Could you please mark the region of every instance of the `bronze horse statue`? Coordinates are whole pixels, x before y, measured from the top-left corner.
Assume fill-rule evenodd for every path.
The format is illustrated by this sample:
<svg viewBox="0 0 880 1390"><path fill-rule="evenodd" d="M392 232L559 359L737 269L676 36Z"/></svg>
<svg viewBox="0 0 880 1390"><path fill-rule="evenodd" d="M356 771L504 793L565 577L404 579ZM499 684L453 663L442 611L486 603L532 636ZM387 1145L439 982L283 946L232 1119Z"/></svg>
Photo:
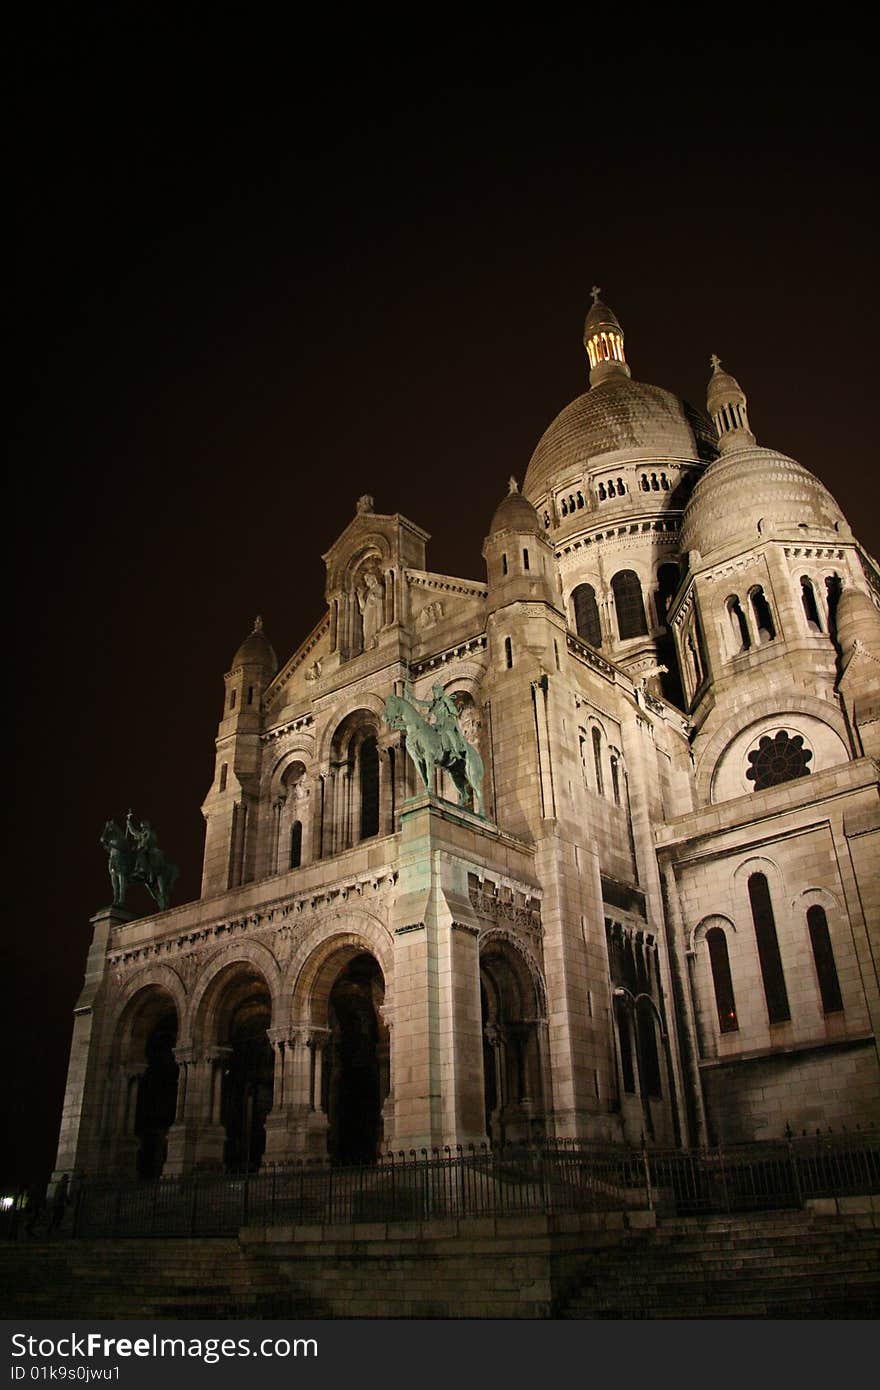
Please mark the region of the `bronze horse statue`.
<svg viewBox="0 0 880 1390"><path fill-rule="evenodd" d="M152 835L152 841L144 850L138 847L127 832L121 829L115 821L109 820L105 823L100 842L108 854L108 866L113 892L113 905L122 907L125 902L127 887L130 882L143 882L161 911L169 907L171 890L179 872L178 867L166 859Z"/></svg>
<svg viewBox="0 0 880 1390"><path fill-rule="evenodd" d="M479 751L458 733L458 739L464 750L463 754L450 747L442 731L431 724L405 699L395 694L387 696L383 712L385 721L390 728L404 731L406 736L406 749L413 761L427 790L432 791L435 766L448 771L458 793L458 805L467 806L469 791L473 792L475 813L484 816L482 788L484 766Z"/></svg>

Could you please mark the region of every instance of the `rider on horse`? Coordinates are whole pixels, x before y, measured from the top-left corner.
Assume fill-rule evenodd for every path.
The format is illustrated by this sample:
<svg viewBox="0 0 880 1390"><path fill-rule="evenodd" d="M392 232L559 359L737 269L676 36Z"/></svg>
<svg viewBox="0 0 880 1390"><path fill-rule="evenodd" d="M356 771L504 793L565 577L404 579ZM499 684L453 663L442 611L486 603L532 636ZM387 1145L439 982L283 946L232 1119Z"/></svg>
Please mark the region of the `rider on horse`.
<svg viewBox="0 0 880 1390"><path fill-rule="evenodd" d="M405 687L407 697L411 703L427 709L434 728L440 737L441 749L449 754L452 759L467 758L467 745L459 726L459 713L451 696L446 693L441 684L435 683L432 688L432 699L427 701L422 700L415 696L408 681Z"/></svg>

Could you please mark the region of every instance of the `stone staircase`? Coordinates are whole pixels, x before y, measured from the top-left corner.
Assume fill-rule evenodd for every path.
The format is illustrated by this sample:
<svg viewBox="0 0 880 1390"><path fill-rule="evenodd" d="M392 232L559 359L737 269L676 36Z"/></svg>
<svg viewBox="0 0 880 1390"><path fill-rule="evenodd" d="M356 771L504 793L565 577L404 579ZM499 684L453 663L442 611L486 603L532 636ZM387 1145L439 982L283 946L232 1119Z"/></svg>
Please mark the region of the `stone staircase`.
<svg viewBox="0 0 880 1390"><path fill-rule="evenodd" d="M871 1318L880 1313L880 1228L854 1218L818 1216L808 1210L747 1216L710 1217L664 1220L653 1229L625 1231L616 1242L599 1244L565 1281L553 1304L553 1317L566 1319L757 1318Z"/></svg>
<svg viewBox="0 0 880 1390"><path fill-rule="evenodd" d="M154 1319L316 1317L328 1315L319 1301L297 1290L273 1268L245 1253L236 1239L118 1240L74 1240L60 1238L0 1243L0 1315L33 1318L150 1318Z"/></svg>
<svg viewBox="0 0 880 1390"><path fill-rule="evenodd" d="M74 1240L66 1237L0 1241L0 1317L96 1319L250 1319L353 1317L502 1317L575 1319L816 1318L873 1318L880 1312L880 1212L877 1198L867 1198L862 1214L832 1215L809 1211L655 1219L650 1212L429 1222L357 1223L347 1226L252 1229L236 1238Z"/></svg>

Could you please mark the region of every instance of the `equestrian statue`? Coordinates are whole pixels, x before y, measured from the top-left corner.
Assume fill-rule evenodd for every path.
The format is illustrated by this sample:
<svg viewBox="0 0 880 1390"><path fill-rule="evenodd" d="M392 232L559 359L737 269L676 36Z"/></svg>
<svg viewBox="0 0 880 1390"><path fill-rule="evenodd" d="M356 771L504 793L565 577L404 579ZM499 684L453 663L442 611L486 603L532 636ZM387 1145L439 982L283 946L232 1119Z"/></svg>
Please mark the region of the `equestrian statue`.
<svg viewBox="0 0 880 1390"><path fill-rule="evenodd" d="M170 892L179 872L178 867L167 860L159 846L156 834L147 819L138 823L130 809L127 814L124 831L111 819L105 823L100 842L108 854L108 869L113 890L113 906L124 907L128 883L140 882L145 885L159 908L164 911L170 904Z"/></svg>
<svg viewBox="0 0 880 1390"><path fill-rule="evenodd" d="M448 771L458 793L458 804L465 807L472 792L475 813L484 816L482 788L484 766L478 750L464 738L460 727L458 711L452 699L438 682L433 685L431 700L418 700L407 681L404 696L391 693L386 700L384 708L385 723L391 728L405 733L406 749L414 764L427 791L432 793L435 767ZM420 705L427 710L427 718L415 707Z"/></svg>

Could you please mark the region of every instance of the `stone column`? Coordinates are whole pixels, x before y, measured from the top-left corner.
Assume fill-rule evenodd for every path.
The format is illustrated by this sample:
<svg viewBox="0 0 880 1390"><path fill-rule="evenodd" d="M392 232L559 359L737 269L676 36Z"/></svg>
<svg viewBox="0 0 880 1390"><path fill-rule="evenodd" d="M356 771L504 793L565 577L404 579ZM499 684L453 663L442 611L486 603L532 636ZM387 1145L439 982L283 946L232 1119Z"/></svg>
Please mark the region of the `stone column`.
<svg viewBox="0 0 880 1390"><path fill-rule="evenodd" d="M225 1125L221 1121L222 1084L223 1070L233 1050L227 1046L214 1046L206 1051L193 1068L195 1084L188 1084L187 1121L193 1128L192 1152L194 1165L205 1168L222 1168L226 1135Z"/></svg>
<svg viewBox="0 0 880 1390"><path fill-rule="evenodd" d="M190 1164L194 1136L191 1123L188 1122L190 1085L195 1085L195 1062L193 1049L189 1047L175 1047L174 1054L178 1067L177 1099L175 1119L168 1131L166 1159L163 1169L163 1176L177 1176L187 1171Z"/></svg>
<svg viewBox="0 0 880 1390"><path fill-rule="evenodd" d="M121 1176L132 1177L136 1174L140 1141L135 1130L140 1083L147 1070L147 1062L124 1064L121 1070L122 1082L119 1093L119 1104L117 1114L116 1139L113 1145L113 1170Z"/></svg>

